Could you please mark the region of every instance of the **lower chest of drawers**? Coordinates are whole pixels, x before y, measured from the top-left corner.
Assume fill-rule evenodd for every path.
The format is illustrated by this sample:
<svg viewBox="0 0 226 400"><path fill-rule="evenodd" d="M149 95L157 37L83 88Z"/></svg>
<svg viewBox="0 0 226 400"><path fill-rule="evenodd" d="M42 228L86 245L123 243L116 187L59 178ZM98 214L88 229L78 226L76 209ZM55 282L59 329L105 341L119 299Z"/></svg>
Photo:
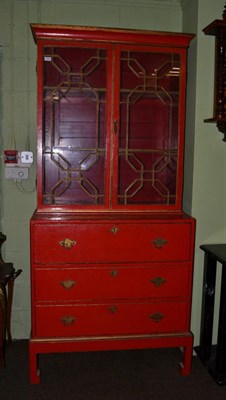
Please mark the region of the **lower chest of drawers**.
<svg viewBox="0 0 226 400"><path fill-rule="evenodd" d="M114 221L114 223L51 224L33 223L32 230L32 333L34 337L67 337L164 333L188 331L192 272L192 225L186 222L178 224L170 222L164 223L129 223Z"/></svg>

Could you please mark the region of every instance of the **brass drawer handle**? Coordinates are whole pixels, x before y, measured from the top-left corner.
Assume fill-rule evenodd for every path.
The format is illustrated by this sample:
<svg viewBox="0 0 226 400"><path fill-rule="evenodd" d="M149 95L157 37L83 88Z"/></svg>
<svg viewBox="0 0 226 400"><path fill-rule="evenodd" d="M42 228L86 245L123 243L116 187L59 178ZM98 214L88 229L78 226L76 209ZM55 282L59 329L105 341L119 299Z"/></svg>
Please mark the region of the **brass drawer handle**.
<svg viewBox="0 0 226 400"><path fill-rule="evenodd" d="M117 233L119 230L120 229L116 227L114 226L110 229L111 233L116 234L117 234Z"/></svg>
<svg viewBox="0 0 226 400"><path fill-rule="evenodd" d="M74 288L72 287L76 285L76 282L72 280L64 280L66 281L61 281L60 283L61 287L62 285L64 289L67 290Z"/></svg>
<svg viewBox="0 0 226 400"><path fill-rule="evenodd" d="M165 282L166 284L166 279L158 276L150 280L150 283L154 283L152 284L156 287L159 287L163 285Z"/></svg>
<svg viewBox="0 0 226 400"><path fill-rule="evenodd" d="M66 238L58 243L60 244L60 245L67 249L69 249L74 248L72 247L77 244L76 243L75 241L68 238Z"/></svg>
<svg viewBox="0 0 226 400"><path fill-rule="evenodd" d="M74 323L75 319L75 317L71 316L65 316L61 318L60 317L60 321L66 326L70 326Z"/></svg>
<svg viewBox="0 0 226 400"><path fill-rule="evenodd" d="M167 244L167 240L163 238L159 237L157 238L152 242L156 248L162 248L166 245L164 244Z"/></svg>
<svg viewBox="0 0 226 400"><path fill-rule="evenodd" d="M162 322L160 321L164 318L164 314L160 313L153 313L155 314L150 314L149 317L151 319L155 322L157 323Z"/></svg>

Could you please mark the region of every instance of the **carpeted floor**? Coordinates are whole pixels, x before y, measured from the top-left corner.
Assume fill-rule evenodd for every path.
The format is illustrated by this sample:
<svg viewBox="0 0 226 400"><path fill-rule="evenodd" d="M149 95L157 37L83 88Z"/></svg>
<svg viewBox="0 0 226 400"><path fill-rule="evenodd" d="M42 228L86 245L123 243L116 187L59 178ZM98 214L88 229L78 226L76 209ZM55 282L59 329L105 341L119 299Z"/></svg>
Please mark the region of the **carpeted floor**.
<svg viewBox="0 0 226 400"><path fill-rule="evenodd" d="M188 377L184 377L179 374L178 362L180 358L180 349L157 349L133 351L121 351L63 354L40 355L41 379L40 385L30 385L29 380L28 347L28 341L15 341L12 345L7 347L7 368L0 371L0 400L7 400L178 400L226 400L226 386L218 386L213 380L197 357L193 357L192 374Z"/></svg>

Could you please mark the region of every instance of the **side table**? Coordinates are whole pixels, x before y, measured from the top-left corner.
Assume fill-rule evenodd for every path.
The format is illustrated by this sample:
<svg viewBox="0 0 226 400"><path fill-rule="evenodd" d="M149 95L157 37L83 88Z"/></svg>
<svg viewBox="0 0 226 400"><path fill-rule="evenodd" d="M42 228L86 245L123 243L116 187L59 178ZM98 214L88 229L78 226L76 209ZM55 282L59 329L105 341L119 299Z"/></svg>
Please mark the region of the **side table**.
<svg viewBox="0 0 226 400"><path fill-rule="evenodd" d="M204 252L204 272L203 283L202 306L201 320L200 345L194 348L200 359L207 368L218 385L226 385L226 244L207 244L199 246ZM217 262L222 264L221 289L220 294L220 303L218 328L217 346L212 346L213 323L215 306L215 294L216 278Z"/></svg>
<svg viewBox="0 0 226 400"><path fill-rule="evenodd" d="M6 236L0 231L0 367L5 367L5 355L6 335L7 333L8 343L12 343L11 329L10 329L12 305L14 284L14 280L20 275L22 271L21 269L15 270L13 263L7 263L3 261L1 250L2 245L6 240Z"/></svg>
<svg viewBox="0 0 226 400"><path fill-rule="evenodd" d="M11 343L12 339L10 326L13 295L14 281L17 277L23 271L20 269L16 271L12 263L7 263L1 264L0 262L0 367L5 367L5 355L6 333L8 338L8 342Z"/></svg>

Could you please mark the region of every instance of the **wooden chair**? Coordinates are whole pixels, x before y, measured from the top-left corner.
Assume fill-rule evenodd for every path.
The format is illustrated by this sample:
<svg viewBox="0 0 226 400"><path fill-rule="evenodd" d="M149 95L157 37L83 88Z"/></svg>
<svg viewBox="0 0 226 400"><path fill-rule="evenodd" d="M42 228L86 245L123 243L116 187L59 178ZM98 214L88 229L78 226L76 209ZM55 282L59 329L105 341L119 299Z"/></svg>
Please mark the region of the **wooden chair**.
<svg viewBox="0 0 226 400"><path fill-rule="evenodd" d="M0 367L5 367L5 357L6 335L8 339L8 343L12 343L11 328L10 329L11 321L11 315L13 296L14 280L19 276L22 271L21 269L15 270L13 263L5 263L2 257L1 248L6 239L6 236L0 232Z"/></svg>

